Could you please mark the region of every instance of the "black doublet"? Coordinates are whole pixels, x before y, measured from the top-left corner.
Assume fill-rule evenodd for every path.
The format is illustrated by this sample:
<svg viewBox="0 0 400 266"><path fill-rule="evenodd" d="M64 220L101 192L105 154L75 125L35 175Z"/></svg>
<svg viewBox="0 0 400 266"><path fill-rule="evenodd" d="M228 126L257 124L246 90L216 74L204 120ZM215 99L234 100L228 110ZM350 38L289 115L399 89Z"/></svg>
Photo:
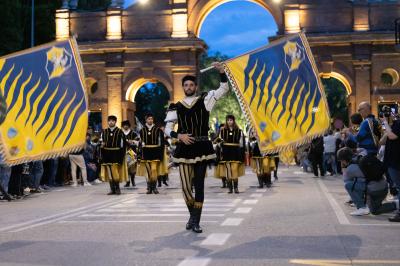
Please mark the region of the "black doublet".
<svg viewBox="0 0 400 266"><path fill-rule="evenodd" d="M178 126L177 134L189 134L196 139L194 143L190 145L187 145L182 142L178 142L173 157L174 162L194 163L202 161L212 160L216 158L212 143L208 138L209 124L209 111L205 108L204 99L208 93L206 93L195 99L191 106L187 105L185 102L181 101L175 104L171 104L169 110L177 110Z"/></svg>
<svg viewBox="0 0 400 266"><path fill-rule="evenodd" d="M220 137L223 141L221 146L222 150L221 162L228 161L243 162L244 160L244 148L240 146L240 142L243 141L243 135L242 131L238 128L232 129L234 130L223 128L222 128L220 132Z"/></svg>
<svg viewBox="0 0 400 266"><path fill-rule="evenodd" d="M125 137L121 129L120 130L117 126L112 132L110 128L103 130L102 136L104 145L102 149L101 148L102 154L102 164L122 164L125 154ZM121 148L121 143L123 144Z"/></svg>
<svg viewBox="0 0 400 266"><path fill-rule="evenodd" d="M140 132L141 146L142 150L142 154L141 158L142 160L151 161L160 161L163 159L164 143L163 144L164 135L161 129L155 126L154 126L150 129L149 130L147 126L144 126Z"/></svg>

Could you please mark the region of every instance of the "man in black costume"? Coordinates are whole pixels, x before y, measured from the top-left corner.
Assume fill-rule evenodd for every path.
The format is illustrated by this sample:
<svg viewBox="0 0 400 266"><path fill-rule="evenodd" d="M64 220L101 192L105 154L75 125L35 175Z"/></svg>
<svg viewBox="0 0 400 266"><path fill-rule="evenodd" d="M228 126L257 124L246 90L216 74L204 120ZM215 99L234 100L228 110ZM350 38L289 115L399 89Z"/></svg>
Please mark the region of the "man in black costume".
<svg viewBox="0 0 400 266"><path fill-rule="evenodd" d="M199 226L204 198L204 182L207 165L210 161L216 158L212 143L209 139L208 135L209 127L209 115L216 102L229 90L227 77L224 72L223 64L219 63L213 63L213 66L219 71L221 82L218 89L197 96L197 79L193 76L185 76L182 80L182 84L185 95L184 99L175 104L170 104L165 121L167 123L165 133L170 137L179 139L173 157L173 161L179 164L180 177L184 198L190 214L190 218L186 226L186 230L192 230L197 233L201 233L203 229ZM179 127L175 133L174 129L174 125L177 121ZM195 196L193 197L191 188L193 183L195 190Z"/></svg>

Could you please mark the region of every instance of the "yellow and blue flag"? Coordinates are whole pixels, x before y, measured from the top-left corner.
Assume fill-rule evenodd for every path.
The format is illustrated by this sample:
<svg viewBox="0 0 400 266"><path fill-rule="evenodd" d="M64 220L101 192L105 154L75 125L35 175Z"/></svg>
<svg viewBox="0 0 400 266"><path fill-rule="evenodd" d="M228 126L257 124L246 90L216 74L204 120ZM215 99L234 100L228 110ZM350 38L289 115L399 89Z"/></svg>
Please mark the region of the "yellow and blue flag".
<svg viewBox="0 0 400 266"><path fill-rule="evenodd" d="M316 66L305 36L301 33L278 40L266 46L225 62L225 69L248 121L256 132L260 146L261 151L267 154L291 149L297 146L310 141L315 137L323 134L330 127L330 117L327 103L318 74Z"/></svg>
<svg viewBox="0 0 400 266"><path fill-rule="evenodd" d="M64 41L50 43L0 58L0 153L5 163L12 165L35 160L41 160L63 155L81 149L85 143L86 130L88 124L86 92L84 88L84 75L75 39L70 39Z"/></svg>

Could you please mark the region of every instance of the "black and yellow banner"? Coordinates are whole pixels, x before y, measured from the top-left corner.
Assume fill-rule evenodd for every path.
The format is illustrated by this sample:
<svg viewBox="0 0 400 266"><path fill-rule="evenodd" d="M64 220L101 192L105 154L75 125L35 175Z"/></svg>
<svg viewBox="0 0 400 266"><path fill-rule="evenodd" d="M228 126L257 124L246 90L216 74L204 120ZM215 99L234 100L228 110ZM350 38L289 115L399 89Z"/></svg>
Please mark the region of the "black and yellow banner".
<svg viewBox="0 0 400 266"><path fill-rule="evenodd" d="M0 148L1 156L7 164L12 165L34 160L40 160L62 155L82 148L85 142L86 129L88 124L87 107L87 98L83 83L84 77L76 42L73 38L65 41L50 43L0 58Z"/></svg>
<svg viewBox="0 0 400 266"><path fill-rule="evenodd" d="M330 126L330 117L327 103L313 58L306 39L303 33L283 38L267 46L225 62L226 71L248 121L256 131L262 153L272 153L291 149L297 146L310 141L314 137L322 135Z"/></svg>

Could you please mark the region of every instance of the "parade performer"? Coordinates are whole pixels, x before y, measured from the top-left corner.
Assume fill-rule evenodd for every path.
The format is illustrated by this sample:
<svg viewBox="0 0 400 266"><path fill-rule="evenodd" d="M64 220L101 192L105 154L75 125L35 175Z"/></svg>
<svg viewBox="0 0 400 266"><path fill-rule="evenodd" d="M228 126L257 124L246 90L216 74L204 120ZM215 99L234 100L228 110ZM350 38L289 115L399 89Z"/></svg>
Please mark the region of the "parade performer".
<svg viewBox="0 0 400 266"><path fill-rule="evenodd" d="M216 176L222 178L226 177L227 183L229 189L228 193L233 193L233 189L237 193L239 193L238 186L238 181L239 177L244 175L245 171L245 167L244 162L245 156L245 139L244 135L242 131L237 125L235 121L235 117L232 115L227 115L226 118L226 123L224 127L220 130L219 135L221 151L221 157L216 168Z"/></svg>
<svg viewBox="0 0 400 266"><path fill-rule="evenodd" d="M272 183L271 178L271 171L275 171L275 162L273 156L265 155L261 154L259 147L258 142L256 138L253 133L253 135L250 139L249 144L249 149L251 157L251 165L254 171L257 175L258 180L259 184L259 188L263 188L264 184L267 188L271 187Z"/></svg>
<svg viewBox="0 0 400 266"><path fill-rule="evenodd" d="M223 65L220 63L213 63L213 66L219 71L221 80L220 87L216 90L196 96L197 87L197 78L194 76L185 76L182 80L182 84L185 95L185 98L175 104L171 104L167 112L166 123L166 134L171 137L179 139L173 157L173 161L179 164L180 177L184 198L190 214L190 218L186 226L186 230L192 230L197 233L201 233L203 229L199 226L204 198L204 181L206 172L207 164L216 158L216 156L213 145L208 136L209 126L209 115L217 100L227 93L229 89ZM193 197L191 189L191 183L195 188L195 196ZM178 122L178 129L174 132L174 123Z"/></svg>
<svg viewBox="0 0 400 266"><path fill-rule="evenodd" d="M138 169L138 175L142 176L146 176L147 182L147 194L159 194L159 191L157 189L157 183L158 177L163 174L163 164L164 142L164 134L161 129L154 124L154 116L151 114L147 114L145 117L146 124L141 130L139 134L140 136L140 142L141 154L140 161Z"/></svg>
<svg viewBox="0 0 400 266"><path fill-rule="evenodd" d="M137 157L136 159L137 151L137 147L139 138L137 134L131 129L131 125L129 121L130 120L127 120L122 122L121 126L126 140L126 157L128 169L128 173L130 178L126 183L124 187L129 187L131 183L133 188L134 187L136 186L135 182L135 178L137 166Z"/></svg>
<svg viewBox="0 0 400 266"><path fill-rule="evenodd" d="M163 155L163 159L161 169L161 174L158 178L158 187L161 187L163 183L165 186L169 186L167 182L168 181L169 167L168 169L169 163L169 149L170 145L169 140L170 138L166 136L165 135L164 133L165 129L164 127L161 127L161 129L164 135L164 145Z"/></svg>
<svg viewBox="0 0 400 266"><path fill-rule="evenodd" d="M126 153L125 144L126 140L124 135L121 129L116 126L117 118L112 115L108 117L108 128L104 130L101 135L101 171L100 176L103 182L109 182L111 191L108 195L121 194L119 183L127 181L128 176L128 172L127 165L125 159L125 151Z"/></svg>

